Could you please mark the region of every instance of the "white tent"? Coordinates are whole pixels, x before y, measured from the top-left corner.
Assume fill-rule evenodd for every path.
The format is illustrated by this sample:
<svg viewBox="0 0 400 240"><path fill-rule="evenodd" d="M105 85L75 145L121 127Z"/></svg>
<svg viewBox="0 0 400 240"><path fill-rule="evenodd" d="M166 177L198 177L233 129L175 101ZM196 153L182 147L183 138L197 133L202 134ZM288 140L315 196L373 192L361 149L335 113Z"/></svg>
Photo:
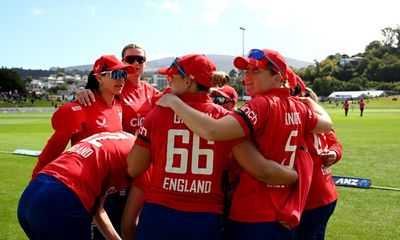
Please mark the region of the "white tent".
<svg viewBox="0 0 400 240"><path fill-rule="evenodd" d="M345 91L335 92L331 93L328 97L329 100L339 100L341 101L350 99L357 100L361 99L361 98L365 99L368 98L372 98L386 96L388 95L382 90L368 90L366 91Z"/></svg>

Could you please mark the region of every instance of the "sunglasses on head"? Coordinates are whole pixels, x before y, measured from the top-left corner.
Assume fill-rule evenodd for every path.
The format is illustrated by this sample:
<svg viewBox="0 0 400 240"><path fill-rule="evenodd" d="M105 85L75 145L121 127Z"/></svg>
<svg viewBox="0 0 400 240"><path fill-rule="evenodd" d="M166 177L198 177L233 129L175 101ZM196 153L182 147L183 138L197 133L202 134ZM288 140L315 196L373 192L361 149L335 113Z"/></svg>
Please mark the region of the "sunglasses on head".
<svg viewBox="0 0 400 240"><path fill-rule="evenodd" d="M125 56L123 60L125 60L123 61L129 64L133 64L136 60L137 63L142 64L146 61L146 57L145 56L137 55L128 55L130 56Z"/></svg>
<svg viewBox="0 0 400 240"><path fill-rule="evenodd" d="M175 58L169 68L177 67L178 70L181 75L186 78L187 76L187 75L182 68L183 67L180 67L178 63L179 59L180 58Z"/></svg>
<svg viewBox="0 0 400 240"><path fill-rule="evenodd" d="M117 80L126 80L127 78L127 74L125 70L115 70L113 71L108 71L100 72L100 74L104 76L105 75L108 73L110 78Z"/></svg>
<svg viewBox="0 0 400 240"><path fill-rule="evenodd" d="M266 66L272 69L272 66L274 66L279 72L282 76L284 76L283 72L277 64L261 50L257 49L251 49L249 52L247 57L250 58L254 58L252 59L258 60L262 59L264 56L268 61L269 66Z"/></svg>

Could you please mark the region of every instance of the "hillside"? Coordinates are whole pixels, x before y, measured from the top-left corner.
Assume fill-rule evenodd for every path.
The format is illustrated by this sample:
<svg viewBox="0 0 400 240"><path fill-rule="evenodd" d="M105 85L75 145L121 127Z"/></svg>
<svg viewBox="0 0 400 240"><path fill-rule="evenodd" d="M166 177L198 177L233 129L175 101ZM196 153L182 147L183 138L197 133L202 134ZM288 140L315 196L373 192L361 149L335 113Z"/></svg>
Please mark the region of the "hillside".
<svg viewBox="0 0 400 240"><path fill-rule="evenodd" d="M227 72L231 71L234 67L233 64L233 60L236 56L225 55L211 54L207 55L217 66L218 70L221 70ZM164 58L150 61L147 62L145 72L152 72L157 70L157 68L163 67L167 67L172 63L173 57ZM303 61L289 58L286 58L288 65L293 67L298 68L306 67L313 64L313 63ZM82 71L89 71L92 69L92 65L90 64L88 65L83 65L67 67L63 68L67 71L71 71L75 70Z"/></svg>

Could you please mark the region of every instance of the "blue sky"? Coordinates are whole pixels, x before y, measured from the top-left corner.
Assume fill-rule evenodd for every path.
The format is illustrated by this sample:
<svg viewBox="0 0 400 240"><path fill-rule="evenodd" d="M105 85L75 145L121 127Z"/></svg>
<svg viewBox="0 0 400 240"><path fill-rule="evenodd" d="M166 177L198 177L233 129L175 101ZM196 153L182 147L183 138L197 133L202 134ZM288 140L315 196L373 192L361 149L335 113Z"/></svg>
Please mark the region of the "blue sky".
<svg viewBox="0 0 400 240"><path fill-rule="evenodd" d="M91 64L100 56L106 54L114 54L119 57L123 46L129 43L139 43L144 47L150 60L170 56L179 56L190 53L242 55L242 25L245 29L244 34L245 52L252 48L269 48L277 50L286 57L311 62L315 59L319 61L331 54L340 53L351 55L364 51L365 46L373 40L382 40L381 29L400 25L400 18L398 12L400 8L400 0L338 0L332 1L314 0L150 0L96 1L92 0L15 0L1 2L0 29L0 67L19 67L35 69L47 69L51 67L64 67L87 64Z"/></svg>

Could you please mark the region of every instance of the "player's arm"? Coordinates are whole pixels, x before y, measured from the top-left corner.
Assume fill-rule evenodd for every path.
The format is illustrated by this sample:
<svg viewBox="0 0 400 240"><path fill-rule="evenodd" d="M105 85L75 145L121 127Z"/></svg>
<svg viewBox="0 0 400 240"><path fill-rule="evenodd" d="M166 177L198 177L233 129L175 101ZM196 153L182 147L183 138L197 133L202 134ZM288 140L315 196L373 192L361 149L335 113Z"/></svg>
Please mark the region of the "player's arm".
<svg viewBox="0 0 400 240"><path fill-rule="evenodd" d="M245 133L237 120L233 117L228 115L224 117L219 119L215 119L189 106L174 94L168 93L162 96L157 102L157 106L158 105L165 107L169 107L182 119L186 126L195 133L201 137L207 140L220 141L234 139L239 138L245 136Z"/></svg>
<svg viewBox="0 0 400 240"><path fill-rule="evenodd" d="M320 155L324 163L324 165L328 167L338 162L342 157L342 151L343 153L342 147L335 134L334 131L329 131L331 132L325 133L326 141L328 148L328 152L324 152Z"/></svg>
<svg viewBox="0 0 400 240"><path fill-rule="evenodd" d="M65 148L68 144L72 135L72 132L57 131L57 129L48 141L46 145L40 154L38 158L38 161L33 171L32 175L32 179L49 163L61 155L65 149Z"/></svg>
<svg viewBox="0 0 400 240"><path fill-rule="evenodd" d="M232 152L239 165L251 175L260 181L265 182L263 183L278 185L278 184L287 185L293 184L297 182L298 176L297 172L285 167L274 161L266 159L263 156L252 142L247 140L238 144L231 149Z"/></svg>
<svg viewBox="0 0 400 240"><path fill-rule="evenodd" d="M106 239L111 239L116 240L121 239L117 232L113 226L103 206L106 198L106 196L103 196L100 201L97 213L94 215L93 220L97 227Z"/></svg>
<svg viewBox="0 0 400 240"><path fill-rule="evenodd" d="M60 156L65 149L69 142L73 134L82 131L82 123L84 120L86 115L84 111L81 106L75 103L71 103L62 106L52 115L51 121L54 132L39 156L37 165L35 167L32 176L32 178L39 172L49 163L55 159Z"/></svg>
<svg viewBox="0 0 400 240"><path fill-rule="evenodd" d="M331 119L329 115L322 106L321 106L309 97L305 97L307 98L303 98L303 102L318 116L318 121L315 127L312 131L312 132L317 133L324 133L328 132L332 130L333 124Z"/></svg>
<svg viewBox="0 0 400 240"><path fill-rule="evenodd" d="M135 177L143 173L147 170L150 165L151 161L151 154L150 149L139 145L135 143L130 152L128 155L128 160L127 158L128 164L128 173L131 177Z"/></svg>
<svg viewBox="0 0 400 240"><path fill-rule="evenodd" d="M90 89L82 89L77 92L75 96L75 100L76 100L80 103L85 106L90 106L92 102L95 102L95 97L93 93Z"/></svg>
<svg viewBox="0 0 400 240"><path fill-rule="evenodd" d="M121 235L122 239L126 240L130 239L128 240L134 239L139 214L143 206L144 196L144 192L139 188L132 186L130 189L128 197L125 206L122 218L121 225Z"/></svg>

